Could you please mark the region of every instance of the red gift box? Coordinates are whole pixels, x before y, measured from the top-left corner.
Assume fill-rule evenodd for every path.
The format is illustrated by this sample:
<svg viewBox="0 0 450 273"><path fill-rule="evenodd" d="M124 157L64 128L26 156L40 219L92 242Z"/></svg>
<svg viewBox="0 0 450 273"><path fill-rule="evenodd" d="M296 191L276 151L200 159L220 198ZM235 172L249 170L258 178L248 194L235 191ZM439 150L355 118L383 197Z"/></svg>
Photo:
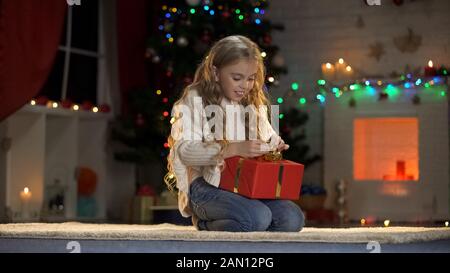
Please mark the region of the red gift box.
<svg viewBox="0 0 450 273"><path fill-rule="evenodd" d="M254 199L286 199L295 200L299 199L300 191L304 170L304 165L291 161L287 160L267 161L260 158L256 159L246 159L239 157L225 158L225 167L221 175L220 188Z"/></svg>

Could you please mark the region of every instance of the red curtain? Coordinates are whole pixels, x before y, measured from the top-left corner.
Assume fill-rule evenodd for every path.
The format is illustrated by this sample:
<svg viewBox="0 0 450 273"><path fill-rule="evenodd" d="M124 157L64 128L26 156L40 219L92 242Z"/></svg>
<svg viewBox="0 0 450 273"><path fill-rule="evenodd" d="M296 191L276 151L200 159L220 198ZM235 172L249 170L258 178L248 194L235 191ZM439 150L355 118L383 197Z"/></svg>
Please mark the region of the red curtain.
<svg viewBox="0 0 450 273"><path fill-rule="evenodd" d="M147 36L147 31L148 7L152 4L145 0L117 0L117 30L118 42L118 64L119 82L122 105L122 111L126 111L127 107L126 98L126 94L135 88L141 88L148 85L145 55Z"/></svg>
<svg viewBox="0 0 450 273"><path fill-rule="evenodd" d="M34 97L38 93L45 82L51 70L56 55L57 49L64 24L65 13L67 9L67 1L59 0L0 0L0 121L20 108Z"/></svg>

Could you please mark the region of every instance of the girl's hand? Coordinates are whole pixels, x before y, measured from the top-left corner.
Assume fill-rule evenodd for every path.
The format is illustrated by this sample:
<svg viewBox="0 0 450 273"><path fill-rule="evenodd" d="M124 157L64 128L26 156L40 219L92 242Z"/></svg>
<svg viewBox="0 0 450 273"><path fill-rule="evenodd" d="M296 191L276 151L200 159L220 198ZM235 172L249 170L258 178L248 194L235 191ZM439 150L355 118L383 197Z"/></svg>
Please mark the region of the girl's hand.
<svg viewBox="0 0 450 273"><path fill-rule="evenodd" d="M268 152L264 145L268 145L263 142L264 141L258 140L252 140L248 141L238 142L228 144L228 145L224 153L224 157L226 158L234 156L239 156L249 158L255 157L263 155Z"/></svg>
<svg viewBox="0 0 450 273"><path fill-rule="evenodd" d="M276 150L278 152L282 152L280 151L287 150L289 147L289 145L285 143L281 137L275 134L271 136L270 143L271 144L269 144L272 150Z"/></svg>
<svg viewBox="0 0 450 273"><path fill-rule="evenodd" d="M284 144L286 143L280 138L280 141L277 146L277 151L280 152L284 150L285 150L289 149L289 145L288 144Z"/></svg>

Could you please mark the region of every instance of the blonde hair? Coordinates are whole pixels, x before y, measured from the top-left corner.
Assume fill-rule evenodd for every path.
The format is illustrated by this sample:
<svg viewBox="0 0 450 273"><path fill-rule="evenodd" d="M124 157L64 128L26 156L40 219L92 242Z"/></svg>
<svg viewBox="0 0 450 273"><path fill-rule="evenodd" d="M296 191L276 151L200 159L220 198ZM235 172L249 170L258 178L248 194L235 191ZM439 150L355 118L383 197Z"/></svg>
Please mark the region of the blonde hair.
<svg viewBox="0 0 450 273"><path fill-rule="evenodd" d="M259 106L269 105L269 101L263 89L265 77L265 68L258 45L246 37L238 35L234 35L223 38L215 43L211 48L206 56L196 70L193 82L185 88L179 100L175 102L174 106L184 101L190 90L195 89L202 98L204 105L219 105L224 95L218 82L216 82L214 72L214 66L218 69L236 62L240 60L252 60L257 62L257 71L253 87L240 102L243 106L254 105L258 110ZM175 174L173 171L173 164L169 153L167 166L168 172L164 178L165 183L170 191L173 191L176 180ZM169 147L172 149L174 144L174 139L169 135L168 140ZM222 144L226 141L216 141Z"/></svg>

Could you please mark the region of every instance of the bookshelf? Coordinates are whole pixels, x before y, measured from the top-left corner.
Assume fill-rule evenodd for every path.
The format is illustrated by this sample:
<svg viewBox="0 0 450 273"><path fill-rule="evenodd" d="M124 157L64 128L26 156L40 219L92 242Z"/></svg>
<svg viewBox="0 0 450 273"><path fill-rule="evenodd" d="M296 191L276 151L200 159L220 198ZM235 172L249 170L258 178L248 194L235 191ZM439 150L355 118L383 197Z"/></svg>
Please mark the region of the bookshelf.
<svg viewBox="0 0 450 273"><path fill-rule="evenodd" d="M49 108L42 106L28 104L0 123L0 137L2 141L0 164L1 177L0 182L0 193L4 193L0 200L0 206L4 211L4 217L10 222L47 221L51 222L72 220L81 221L100 221L106 219L107 159L106 150L108 123L113 116L109 113L97 113L81 110L77 111L61 108ZM76 170L81 167L93 170L97 177L95 190L89 197L91 205L88 213L80 214L79 206L78 185ZM26 186L32 194L28 206L28 217L24 217L24 203L19 194ZM58 200L58 206L49 206L49 202L52 198L51 194L56 187L65 193ZM51 207L56 208L49 211Z"/></svg>

